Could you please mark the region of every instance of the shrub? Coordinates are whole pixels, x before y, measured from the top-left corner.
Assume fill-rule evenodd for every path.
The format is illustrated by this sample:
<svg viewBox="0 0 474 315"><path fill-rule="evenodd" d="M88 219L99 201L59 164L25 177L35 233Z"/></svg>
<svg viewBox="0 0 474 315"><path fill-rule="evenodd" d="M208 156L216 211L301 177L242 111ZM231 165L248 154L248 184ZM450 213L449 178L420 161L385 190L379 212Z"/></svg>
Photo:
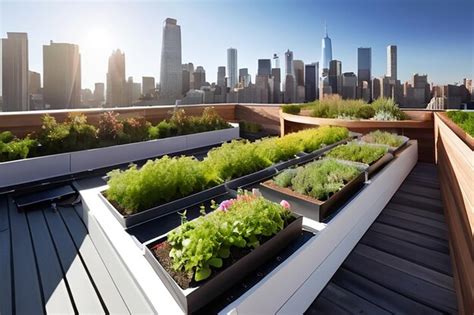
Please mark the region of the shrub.
<svg viewBox="0 0 474 315"><path fill-rule="evenodd" d="M299 193L321 200L326 200L333 194L337 192L341 189L350 181L362 172L357 167L341 163L332 159L325 159L323 160L315 161L297 169L297 173L291 181L292 185L291 188Z"/></svg>
<svg viewBox="0 0 474 315"><path fill-rule="evenodd" d="M110 177L108 184L107 197L111 201L117 203L125 214L132 214L169 201L183 197L207 188L210 180L206 175L205 165L192 157L172 157L165 156L153 161L149 160L139 171L135 165L133 165L125 171L117 170L107 173Z"/></svg>
<svg viewBox="0 0 474 315"><path fill-rule="evenodd" d="M301 147L300 151L309 152L319 149L327 145L332 144L347 138L349 135L348 129L341 127L326 126L322 126L315 129L306 129L294 134L290 134L284 137L286 141L299 141Z"/></svg>
<svg viewBox="0 0 474 315"><path fill-rule="evenodd" d="M401 145L403 143L404 139L396 134L391 134L393 133L378 130L374 131L373 131L368 134L364 135L361 139L366 142L369 143L373 143L387 145L391 147L397 147Z"/></svg>
<svg viewBox="0 0 474 315"><path fill-rule="evenodd" d="M180 272L192 273L195 281L201 281L206 279L212 274L212 270L222 267L225 259L234 260L240 257L232 257L232 248L247 248L254 249L260 245L261 240L271 237L276 234L288 224L292 217L291 213L282 206L262 198L249 195L245 195L225 201L226 206L206 215L185 223L169 233L167 241L171 246L170 256L172 260L172 268Z"/></svg>
<svg viewBox="0 0 474 315"><path fill-rule="evenodd" d="M291 183L292 179L296 176L297 172L297 170L295 169L286 169L276 176L273 179L275 183L276 184L281 187L287 187L291 185Z"/></svg>
<svg viewBox="0 0 474 315"><path fill-rule="evenodd" d="M402 120L407 118L405 113L401 110L392 98L380 98L376 100L371 104L375 111L374 120Z"/></svg>
<svg viewBox="0 0 474 315"><path fill-rule="evenodd" d="M471 136L474 137L474 112L456 111L447 111L447 116L467 133Z"/></svg>
<svg viewBox="0 0 474 315"><path fill-rule="evenodd" d="M150 123L146 121L143 117L131 117L133 118L128 118L123 121L123 132L120 137L122 143L138 142L148 140L148 131L151 125Z"/></svg>
<svg viewBox="0 0 474 315"><path fill-rule="evenodd" d="M38 145L37 141L27 137L23 139L15 139L10 141L6 143L0 141L0 162L27 158L26 157L31 153L35 151Z"/></svg>
<svg viewBox="0 0 474 315"><path fill-rule="evenodd" d="M301 111L301 108L302 106L298 104L286 104L281 106L282 112L290 114L298 115Z"/></svg>
<svg viewBox="0 0 474 315"><path fill-rule="evenodd" d="M359 107L356 114L357 117L363 119L368 119L372 118L375 114L375 109L370 105L363 105Z"/></svg>
<svg viewBox="0 0 474 315"><path fill-rule="evenodd" d="M378 160L388 151L387 147L380 146L376 146L352 142L345 145L338 146L330 151L327 155L329 157L363 163L370 164Z"/></svg>
<svg viewBox="0 0 474 315"><path fill-rule="evenodd" d="M4 143L8 143L12 141L15 138L13 134L9 131L5 131L0 133L0 142Z"/></svg>
<svg viewBox="0 0 474 315"><path fill-rule="evenodd" d="M239 124L240 129L242 132L251 133L257 133L263 130L263 129L262 125L259 124L254 122L244 121L240 121Z"/></svg>
<svg viewBox="0 0 474 315"><path fill-rule="evenodd" d="M118 141L119 137L123 132L124 124L120 122L118 118L119 114L112 111L110 111L102 114L99 119L98 136L100 140L104 141L111 141L113 142Z"/></svg>
<svg viewBox="0 0 474 315"><path fill-rule="evenodd" d="M231 127L227 122L227 121L220 117L214 107L205 107L201 116L197 117L197 124L201 125L203 127L203 131L208 131L224 129Z"/></svg>

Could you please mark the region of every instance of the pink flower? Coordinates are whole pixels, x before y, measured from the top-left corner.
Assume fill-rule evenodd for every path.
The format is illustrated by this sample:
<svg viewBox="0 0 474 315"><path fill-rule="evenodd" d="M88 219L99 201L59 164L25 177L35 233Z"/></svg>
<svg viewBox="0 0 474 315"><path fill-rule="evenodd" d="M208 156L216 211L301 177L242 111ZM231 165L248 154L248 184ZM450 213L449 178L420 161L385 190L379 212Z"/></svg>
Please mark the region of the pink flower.
<svg viewBox="0 0 474 315"><path fill-rule="evenodd" d="M221 202L218 208L218 209L223 211L227 211L232 204L233 204L233 200L225 200Z"/></svg>
<svg viewBox="0 0 474 315"><path fill-rule="evenodd" d="M284 207L286 209L290 209L291 207L291 206L289 202L285 200L281 200L280 205Z"/></svg>

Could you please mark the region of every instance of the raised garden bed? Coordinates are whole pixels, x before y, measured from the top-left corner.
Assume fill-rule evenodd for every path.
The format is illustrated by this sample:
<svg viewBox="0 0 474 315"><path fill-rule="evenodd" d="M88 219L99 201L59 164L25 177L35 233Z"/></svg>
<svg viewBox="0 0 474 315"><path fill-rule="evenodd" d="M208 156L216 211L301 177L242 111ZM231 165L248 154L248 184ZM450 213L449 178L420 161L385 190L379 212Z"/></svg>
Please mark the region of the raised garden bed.
<svg viewBox="0 0 474 315"><path fill-rule="evenodd" d="M299 168L285 170L277 175L281 178L276 177L261 183L264 197L268 193L272 194L272 198L289 200L290 202L296 200L299 205L291 208L299 214L317 221L322 221L334 212L348 200L363 186L366 179L366 173L368 169L368 165L360 163L330 159L323 159L306 164ZM317 181L314 171L309 171L309 168L324 172L329 168L344 168L337 174L338 178L337 182L343 179L343 185L340 189L326 189L329 183L320 183L325 192L316 191ZM295 189L294 184L294 180L298 176L299 180L306 181L307 185L313 191L304 193ZM329 176L335 176L334 173L339 171L336 169L325 175L322 173L321 178L326 178ZM285 172L290 176L284 180ZM308 173L304 176L302 172Z"/></svg>
<svg viewBox="0 0 474 315"><path fill-rule="evenodd" d="M380 130L376 130L362 136L361 139L362 142L373 144L385 145L389 147L389 152L394 155L400 151L408 142L409 138L404 136Z"/></svg>
<svg viewBox="0 0 474 315"><path fill-rule="evenodd" d="M219 263L209 265L210 273L205 272L206 278L201 280L196 270L192 271L176 270L172 264L177 262L171 257L175 257L172 250L176 244L180 244L180 235L193 236L188 232L191 227L183 230L179 227L164 236L147 243L145 249L145 257L186 314L194 312L237 283L262 264L271 259L302 233L302 217L294 214L284 214L285 210L283 206L275 204L261 197L247 195L242 198L250 197L250 200L238 200L225 209L219 208L212 213L185 224L195 226L195 229L199 229L199 224L205 224L206 220L212 221L217 216L235 216L240 210L250 217L241 217L244 222L254 222L251 215L260 215L259 207L267 207L272 204L276 211L283 213L277 216L283 218L283 227L277 229L272 235L264 236L260 233L255 234L260 244L255 247L248 242L253 236L241 236L247 241L247 245L231 245L223 258L218 259ZM239 209L242 202L254 203L250 211ZM173 242L169 241L168 237L174 233ZM240 237L235 228L231 233L237 233L234 237ZM179 251L185 251L187 247L179 247ZM236 228L245 231L246 227ZM186 246L193 247L192 243ZM191 230L191 234L197 230ZM216 249L218 254L221 251Z"/></svg>
<svg viewBox="0 0 474 315"><path fill-rule="evenodd" d="M309 153L305 153L286 161L278 162L270 166L239 177L227 180L220 184L203 190L195 192L177 199L162 203L148 208L144 210L132 213L128 213L117 203L107 199L107 189L101 192L101 198L123 227L129 227L149 220L153 218L164 216L177 211L177 210L201 203L206 200L224 194L230 189L236 190L241 187L249 184L258 182L275 174L280 170L293 165L299 164L317 157L335 146L346 142L358 134L351 133L350 137L324 146ZM217 166L211 163L212 168ZM228 172L229 167L224 167ZM233 167L236 165L230 165Z"/></svg>

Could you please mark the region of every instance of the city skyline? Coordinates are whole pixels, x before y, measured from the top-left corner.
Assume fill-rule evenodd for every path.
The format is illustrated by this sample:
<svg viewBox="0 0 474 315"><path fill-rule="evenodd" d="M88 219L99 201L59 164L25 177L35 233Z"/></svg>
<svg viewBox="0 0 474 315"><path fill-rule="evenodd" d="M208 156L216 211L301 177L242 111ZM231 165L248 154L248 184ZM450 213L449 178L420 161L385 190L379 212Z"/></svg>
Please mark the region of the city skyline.
<svg viewBox="0 0 474 315"><path fill-rule="evenodd" d="M443 10L443 1L435 6L423 1L415 5L401 0L398 7L390 11L394 19L401 8L413 6L413 10L408 10L402 21L379 25L375 22L389 13L373 14L370 23L362 19L357 27L346 27L355 21L346 17L346 10L340 10L342 6L351 7L351 2L337 1L329 8L338 12L339 18L330 9L326 15L321 12L330 4L322 3L317 5L306 3L309 8L318 9L311 21L303 19L308 15L305 11L280 2L270 6L270 3L241 5L236 3L232 5L235 14L229 22L233 22L245 13L249 19L255 17L260 6L270 7L273 15L265 25L254 19L235 28L226 23L217 27L230 3L224 2L215 8L211 2L189 3L184 10L182 4L162 3L145 5L141 3L127 4L94 3L87 11L84 4L1 3L2 36L6 38L6 32L28 32L29 66L32 71L42 72L42 46L48 44L50 40L79 45L82 61L82 88L93 88L95 82L106 82L107 64L108 58L115 48L125 52L127 75L140 82L142 76L152 76L158 79L161 67L160 61L162 37L161 32L162 21L169 17L177 18L182 29L182 63L192 62L205 68L208 82L217 81L217 67L227 64L226 48L235 47L238 51L238 68L247 68L255 79L258 59L267 59L277 52L282 62L287 48L294 52L294 60L303 60L306 65L321 60L321 39L324 34L324 20L328 25L328 33L332 40L333 58L342 61L342 72L357 72L357 48L362 47L372 47L372 77L385 75L386 65L386 46L391 44L398 45L398 78L405 82L415 73L427 73L432 82L444 84L462 81L462 77L472 77L473 51L471 38L473 34L467 22L473 10L467 10L473 4L458 0L457 6L449 5ZM369 0L364 7L367 17L374 11L372 7L387 7L387 2L378 5ZM443 19L427 28L426 22L430 12L433 19L443 12ZM65 28L45 29L44 20L64 24ZM302 21L279 19L285 9L289 17L301 15ZM82 27L73 27L80 23L85 11L89 13L88 20L93 21ZM76 13L74 18L68 18L58 12L69 11ZM286 32L282 41L270 40L277 34L282 34ZM437 45L433 45L432 32L437 33ZM149 12L154 12L153 8L159 9L153 17L151 22ZM419 58L421 53L429 54L427 58ZM131 21L121 22L125 16ZM102 19L98 18L106 11ZM406 28L413 34L407 34ZM252 29L252 36L247 35ZM460 29L459 23L464 24Z"/></svg>

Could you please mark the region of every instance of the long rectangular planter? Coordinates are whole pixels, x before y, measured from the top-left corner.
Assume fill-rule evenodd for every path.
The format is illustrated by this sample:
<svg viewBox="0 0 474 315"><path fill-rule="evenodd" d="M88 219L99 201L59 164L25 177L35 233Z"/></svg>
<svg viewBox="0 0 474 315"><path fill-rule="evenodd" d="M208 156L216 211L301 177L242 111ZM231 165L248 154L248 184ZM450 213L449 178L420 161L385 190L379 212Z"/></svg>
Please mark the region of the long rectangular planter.
<svg viewBox="0 0 474 315"><path fill-rule="evenodd" d="M408 137L400 135L397 135L403 139L403 143L396 147L388 146L390 145L384 145L390 149L388 151L394 155L399 152L399 151L405 147L410 139ZM372 143L366 142L363 139L362 141L362 136L360 142L375 145L383 145L383 144Z"/></svg>
<svg viewBox="0 0 474 315"><path fill-rule="evenodd" d="M239 138L239 129L238 124L232 124L232 128L199 133L195 134L146 141L79 151L11 161L0 163L0 188L61 176L122 164L154 157L175 152L188 150L203 146L209 146Z"/></svg>
<svg viewBox="0 0 474 315"><path fill-rule="evenodd" d="M156 245L166 240L166 236L146 244L145 251L145 257L149 262L153 268L185 313L192 313L205 305L238 282L261 265L278 254L283 249L293 240L299 236L302 230L303 217L295 215L296 219L270 239L225 269L217 271L216 275L204 282L201 286L184 290L180 287L161 265L155 257L151 249Z"/></svg>
<svg viewBox="0 0 474 315"><path fill-rule="evenodd" d="M316 221L321 221L325 219L333 213L356 193L364 185L366 173L368 166L366 166L362 172L348 183L339 191L334 194L328 199L324 201L299 193L289 188L277 186L273 180L267 180L260 185L263 189L269 191L272 195L276 196L280 199L284 199L290 201L290 205L294 200L298 206L292 206L292 211ZM343 161L348 164L359 165L362 164L347 161Z"/></svg>

